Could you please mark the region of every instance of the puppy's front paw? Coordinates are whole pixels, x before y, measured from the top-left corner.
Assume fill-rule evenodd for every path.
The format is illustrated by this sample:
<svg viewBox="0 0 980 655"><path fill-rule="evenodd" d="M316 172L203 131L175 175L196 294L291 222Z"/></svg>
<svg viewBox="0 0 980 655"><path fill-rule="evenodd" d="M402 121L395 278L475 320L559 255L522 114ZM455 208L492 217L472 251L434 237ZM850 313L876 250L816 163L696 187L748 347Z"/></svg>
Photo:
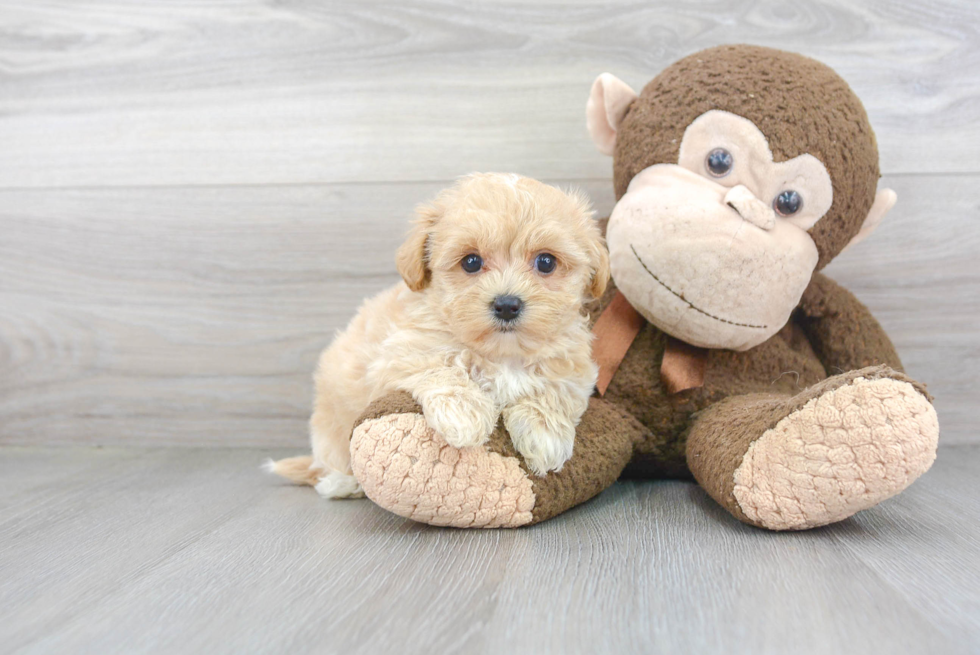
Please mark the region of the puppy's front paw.
<svg viewBox="0 0 980 655"><path fill-rule="evenodd" d="M573 452L575 429L573 424L561 417L552 417L550 421L535 407L524 405L516 405L503 412L505 426L516 449L520 452L531 471L538 476L545 476L548 472L560 470L566 461L571 458Z"/></svg>
<svg viewBox="0 0 980 655"><path fill-rule="evenodd" d="M432 394L420 400L426 420L430 427L442 436L448 444L457 448L463 448L481 445L487 441L496 424L498 415L496 407L490 397L482 392L463 389L448 393Z"/></svg>

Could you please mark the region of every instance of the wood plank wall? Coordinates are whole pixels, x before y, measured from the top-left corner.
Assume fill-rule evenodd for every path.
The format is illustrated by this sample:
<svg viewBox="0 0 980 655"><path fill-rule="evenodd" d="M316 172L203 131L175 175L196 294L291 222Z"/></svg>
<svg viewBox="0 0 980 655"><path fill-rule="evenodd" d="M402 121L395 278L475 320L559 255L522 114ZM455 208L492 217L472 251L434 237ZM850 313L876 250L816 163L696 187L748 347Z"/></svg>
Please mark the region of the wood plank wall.
<svg viewBox="0 0 980 655"><path fill-rule="evenodd" d="M827 269L869 305L892 336L911 374L929 384L939 409L944 443L980 443L972 414L980 393L980 5L974 1L846 0L553 3L214 1L167 3L2 1L0 5L0 444L304 445L314 358L363 298L396 280L392 257L412 208L462 173L478 170L511 171L588 190L602 214L613 207L610 160L595 152L584 127L584 106L591 82L599 72L611 71L638 88L670 62L707 46L741 42L791 49L820 59L840 72L864 101L878 136L885 185L898 190L899 204L876 234Z"/></svg>

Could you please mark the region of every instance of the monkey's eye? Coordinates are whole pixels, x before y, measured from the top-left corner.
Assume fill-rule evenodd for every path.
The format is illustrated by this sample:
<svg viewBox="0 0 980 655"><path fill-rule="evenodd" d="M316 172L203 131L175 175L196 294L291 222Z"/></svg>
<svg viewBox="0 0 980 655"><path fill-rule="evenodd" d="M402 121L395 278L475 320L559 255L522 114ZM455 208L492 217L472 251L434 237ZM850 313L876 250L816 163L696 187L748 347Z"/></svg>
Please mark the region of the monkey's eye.
<svg viewBox="0 0 980 655"><path fill-rule="evenodd" d="M461 261L461 266L464 271L468 273L475 273L481 270L483 263L482 258L474 252L463 257Z"/></svg>
<svg viewBox="0 0 980 655"><path fill-rule="evenodd" d="M557 263L557 260L555 256L549 253L542 253L537 256L535 260L535 267L541 274L549 274L554 271Z"/></svg>
<svg viewBox="0 0 980 655"><path fill-rule="evenodd" d="M802 196L794 190L786 190L777 195L773 202L773 207L778 214L785 217L795 214L802 208L803 202Z"/></svg>
<svg viewBox="0 0 980 655"><path fill-rule="evenodd" d="M710 174L715 177L724 177L731 171L733 164L733 158L730 152L722 148L716 148L709 153L706 158L705 163L707 169Z"/></svg>

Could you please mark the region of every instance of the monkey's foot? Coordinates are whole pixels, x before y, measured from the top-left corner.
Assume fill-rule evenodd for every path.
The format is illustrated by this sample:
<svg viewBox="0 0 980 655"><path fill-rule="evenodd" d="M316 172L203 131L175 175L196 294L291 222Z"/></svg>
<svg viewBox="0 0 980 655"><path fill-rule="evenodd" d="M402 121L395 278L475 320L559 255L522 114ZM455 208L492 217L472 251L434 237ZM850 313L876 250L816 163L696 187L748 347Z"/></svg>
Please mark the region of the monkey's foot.
<svg viewBox="0 0 980 655"><path fill-rule="evenodd" d="M734 475L734 498L750 522L775 530L806 529L839 521L901 492L930 467L936 456L939 427L936 413L928 398L907 381L888 377L856 377L848 383L813 398L781 420L750 445Z"/></svg>
<svg viewBox="0 0 980 655"><path fill-rule="evenodd" d="M619 430L609 430L620 418L612 408L596 400L580 424L573 455L560 472L553 472L544 477L532 476L526 462L515 449L503 427L499 424L485 445L459 449L451 446L427 424L420 408L408 394L391 394L373 403L355 426L351 441L351 463L354 474L368 498L385 509L414 520L440 526L482 528L518 527L545 520L593 497L616 480L632 454L635 420Z"/></svg>
<svg viewBox="0 0 980 655"><path fill-rule="evenodd" d="M364 421L355 428L351 442L353 470L368 497L377 504L401 516L429 524L456 527L516 527L530 523L535 499L530 479L515 459L489 452L478 446L460 449L450 446L428 425L421 413L408 412L388 415Z"/></svg>

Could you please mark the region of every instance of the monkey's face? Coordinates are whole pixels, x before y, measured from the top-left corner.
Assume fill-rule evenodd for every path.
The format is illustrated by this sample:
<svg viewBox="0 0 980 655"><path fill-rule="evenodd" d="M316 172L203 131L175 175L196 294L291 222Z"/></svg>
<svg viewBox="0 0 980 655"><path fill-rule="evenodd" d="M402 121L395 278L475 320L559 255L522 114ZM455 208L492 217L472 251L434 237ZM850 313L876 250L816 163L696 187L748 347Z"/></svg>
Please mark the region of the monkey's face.
<svg viewBox="0 0 980 655"><path fill-rule="evenodd" d="M618 288L642 315L665 332L699 347L746 350L767 340L785 325L807 286L818 261L818 250L807 230L825 214L832 204L833 191L830 177L820 161L808 154L775 164L765 137L751 121L724 111L711 110L694 120L685 131L677 164L656 164L635 175L610 217L607 234L612 273Z"/></svg>
<svg viewBox="0 0 980 655"><path fill-rule="evenodd" d="M639 93L607 72L595 80L586 108L588 130L600 152L614 157L613 172L618 201L606 229L614 283L638 311L668 334L702 347L746 350L769 339L786 324L815 272L842 251L869 235L896 201L894 191L876 190L879 175L877 146L863 106L844 81L828 67L800 55L754 46L720 46L693 54L666 68Z"/></svg>

